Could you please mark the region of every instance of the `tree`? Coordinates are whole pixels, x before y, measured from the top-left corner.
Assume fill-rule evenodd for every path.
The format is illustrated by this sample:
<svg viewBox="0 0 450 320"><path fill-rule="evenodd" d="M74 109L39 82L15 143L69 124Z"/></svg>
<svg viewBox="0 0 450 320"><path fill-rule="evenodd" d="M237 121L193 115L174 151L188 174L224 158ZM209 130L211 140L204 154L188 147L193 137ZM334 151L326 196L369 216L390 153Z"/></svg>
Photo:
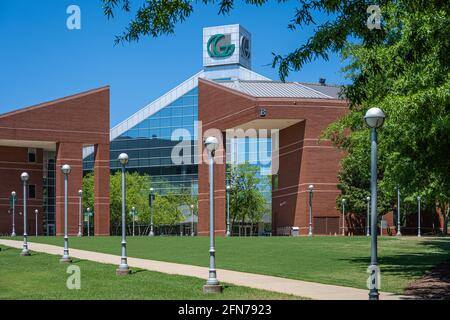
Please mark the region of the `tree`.
<svg viewBox="0 0 450 320"><path fill-rule="evenodd" d="M448 35L450 31L450 3L435 1L408 1L401 1L385 6L384 40L382 43L368 43L348 44L343 52L344 56L351 61L345 70L352 83L344 90L350 105L349 113L330 126L324 136L332 139L335 144L349 152L343 163L339 178L344 192L360 198L361 189L369 190L369 131L365 126L362 119L367 109L374 106L380 107L387 116L384 126L379 131L379 185L382 207L391 201L391 209L396 205L396 187L400 186L407 204L411 205L418 194L432 207L437 205L445 221L448 221L448 211L450 196L450 163L445 155L449 153L450 112L450 59L448 54L450 47Z"/></svg>
<svg viewBox="0 0 450 320"><path fill-rule="evenodd" d="M254 224L261 221L263 216L268 212L266 201L260 187L265 179L268 185L269 182L268 177L258 177L259 168L246 162L246 163L231 167L229 174L229 183L232 187L230 191L230 217L233 226L238 221L242 227L247 222Z"/></svg>
<svg viewBox="0 0 450 320"><path fill-rule="evenodd" d="M180 196L176 195L172 193L168 193L167 195L163 196L157 194L153 203L154 217L154 223L157 225L167 225L172 226L180 224L184 220L184 216L180 210L181 200Z"/></svg>
<svg viewBox="0 0 450 320"><path fill-rule="evenodd" d="M140 221L149 221L149 212L148 196L150 188L150 177L147 175L140 175L136 172L131 173L126 172L125 176L126 180L126 224L130 223L132 218L130 214L132 206L136 207L137 217ZM121 171L117 171L110 175L110 217L111 229L115 234L121 226L122 194L122 182ZM90 207L93 208L94 200L94 182L93 184L94 175L90 173L83 177L83 200L84 208Z"/></svg>

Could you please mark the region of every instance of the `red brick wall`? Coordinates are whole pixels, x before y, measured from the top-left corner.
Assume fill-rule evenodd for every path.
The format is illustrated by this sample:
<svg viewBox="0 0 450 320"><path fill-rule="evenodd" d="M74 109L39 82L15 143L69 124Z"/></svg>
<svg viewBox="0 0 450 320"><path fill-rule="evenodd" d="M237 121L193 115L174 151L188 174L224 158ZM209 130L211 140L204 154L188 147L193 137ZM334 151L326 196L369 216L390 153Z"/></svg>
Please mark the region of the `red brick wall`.
<svg viewBox="0 0 450 320"><path fill-rule="evenodd" d="M72 171L69 177L69 204L68 208L69 234L75 235L78 231L78 191L82 185L82 145L94 145L100 152L96 158L95 169L96 176L95 181L95 235L109 235L109 170L104 169L109 160L109 86L23 109L0 115L0 140L21 141L22 144L27 141L54 143L57 148L56 165L56 233L59 235L63 234L63 215L64 177L61 172L61 166L66 163L72 166ZM6 181L2 187L0 198L7 198L13 187L18 183L7 178L11 175L15 176L19 170L7 169L0 171L0 181ZM31 178L40 180L40 186L37 193L42 193L42 151L41 149L39 170L29 174ZM1 152L0 161L20 162L20 154L8 154ZM0 218L1 230L5 222L4 218Z"/></svg>
<svg viewBox="0 0 450 320"><path fill-rule="evenodd" d="M37 156L36 163L28 163L28 148L12 147L8 147L0 146L0 214L0 234L10 234L12 230L12 215L7 211L10 210L9 197L12 191L16 191L15 214L15 226L16 234L23 234L23 184L19 177L23 172L27 172L30 176L28 184L32 185L36 185L36 199L29 198L27 187L27 224L28 234L35 235L35 209L39 210L38 219L38 233L42 234L43 208L43 196L42 192L43 186L43 153L42 149L37 149ZM22 211L22 215L18 214Z"/></svg>

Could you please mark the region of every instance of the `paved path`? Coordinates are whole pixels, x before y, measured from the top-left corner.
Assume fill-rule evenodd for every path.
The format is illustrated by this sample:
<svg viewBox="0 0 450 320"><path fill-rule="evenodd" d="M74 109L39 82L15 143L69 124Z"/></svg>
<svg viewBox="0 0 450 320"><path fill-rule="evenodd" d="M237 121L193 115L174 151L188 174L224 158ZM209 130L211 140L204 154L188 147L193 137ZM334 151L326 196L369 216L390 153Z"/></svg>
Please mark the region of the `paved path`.
<svg viewBox="0 0 450 320"><path fill-rule="evenodd" d="M329 285L277 277L219 269L217 269L218 278L221 282L242 286L294 295L319 300L368 300L368 290ZM208 268L204 267L181 264L136 258L128 257L128 265L131 267L171 274L181 275L201 278L206 280L208 276ZM70 249L70 256L74 258L93 261L101 263L118 265L120 262L120 256L77 249ZM56 255L61 255L64 249L58 246L28 242L30 251L41 252ZM388 293L380 293L380 299L385 300L411 299L411 297L401 296ZM0 239L0 244L7 246L22 249L22 241L8 240Z"/></svg>

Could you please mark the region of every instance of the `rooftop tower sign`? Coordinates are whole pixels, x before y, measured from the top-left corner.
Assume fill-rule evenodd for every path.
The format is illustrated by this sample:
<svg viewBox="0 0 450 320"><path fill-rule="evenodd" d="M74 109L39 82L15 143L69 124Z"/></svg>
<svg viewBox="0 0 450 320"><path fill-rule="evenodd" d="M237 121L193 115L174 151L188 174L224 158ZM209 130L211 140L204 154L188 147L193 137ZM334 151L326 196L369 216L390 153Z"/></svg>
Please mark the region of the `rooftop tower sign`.
<svg viewBox="0 0 450 320"><path fill-rule="evenodd" d="M238 24L230 25L203 28L203 65L205 68L229 65L240 65L249 69L251 68L251 35L248 31Z"/></svg>

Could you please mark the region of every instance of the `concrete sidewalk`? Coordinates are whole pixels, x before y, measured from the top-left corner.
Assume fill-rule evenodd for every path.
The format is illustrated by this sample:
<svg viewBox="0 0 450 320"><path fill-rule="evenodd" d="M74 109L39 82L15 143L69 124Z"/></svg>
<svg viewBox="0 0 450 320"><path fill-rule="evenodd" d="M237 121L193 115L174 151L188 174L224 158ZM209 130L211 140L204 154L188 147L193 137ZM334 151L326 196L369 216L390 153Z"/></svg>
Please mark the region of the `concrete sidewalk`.
<svg viewBox="0 0 450 320"><path fill-rule="evenodd" d="M368 290L337 286L271 276L217 269L218 279L222 282L242 286L288 294L319 300L368 300ZM132 267L169 274L181 275L201 278L206 280L208 276L208 268L196 266L128 257L128 265ZM108 264L119 265L120 261L120 256L83 250L74 249L70 249L70 257L75 258ZM30 251L41 252L54 255L62 255L63 251L63 247L29 242L28 244ZM389 293L380 293L380 300L389 300L412 299L412 297L402 296ZM22 241L8 240L0 239L0 244L7 246L22 249ZM56 259L54 263L59 263Z"/></svg>

